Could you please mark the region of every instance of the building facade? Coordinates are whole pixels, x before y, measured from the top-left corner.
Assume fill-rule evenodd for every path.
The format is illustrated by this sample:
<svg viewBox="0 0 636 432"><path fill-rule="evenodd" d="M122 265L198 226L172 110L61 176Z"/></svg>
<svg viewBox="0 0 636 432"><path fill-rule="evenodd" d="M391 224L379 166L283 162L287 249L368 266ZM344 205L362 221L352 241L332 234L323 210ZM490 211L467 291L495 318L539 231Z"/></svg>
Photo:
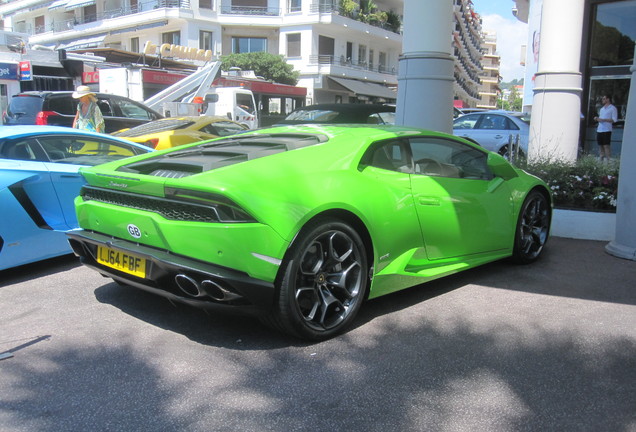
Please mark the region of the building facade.
<svg viewBox="0 0 636 432"><path fill-rule="evenodd" d="M210 52L216 57L233 53L263 51L283 56L300 74L298 85L308 89L306 103L369 102L394 103L396 99L397 69L402 49L402 28L403 0L376 0L372 3L355 0L17 0L0 3L0 19L5 30L27 34L30 47L53 50L62 48L68 52L100 47L142 54L148 43L158 46L166 43ZM463 106L476 106L481 100L480 83L482 52L481 18L475 13L471 0L453 0L455 29L449 40L455 55L455 98ZM366 8L370 4L376 5L373 9Z"/></svg>
<svg viewBox="0 0 636 432"><path fill-rule="evenodd" d="M619 121L614 126L612 137L612 154L618 156L621 152L631 76L630 67L633 61L636 38L636 0L587 0L580 3L577 8L582 17L582 23L572 23L569 18L571 14L561 20L561 31L566 34L574 34L579 41L577 53L563 52L563 56L577 55L577 65L575 72L580 75L580 112L574 113L579 120L574 126L578 131L579 139L578 145L581 151L588 153L596 153L596 124L593 120L601 107L600 96L609 93L618 112ZM549 58L541 60L541 50L550 47L554 42L544 38L546 23L541 21L547 0L516 0L516 15L518 19L529 24L528 49L526 55L526 68L524 100L524 110L532 112L536 93L535 80L537 73L550 67ZM563 123L554 125L554 130L563 130Z"/></svg>

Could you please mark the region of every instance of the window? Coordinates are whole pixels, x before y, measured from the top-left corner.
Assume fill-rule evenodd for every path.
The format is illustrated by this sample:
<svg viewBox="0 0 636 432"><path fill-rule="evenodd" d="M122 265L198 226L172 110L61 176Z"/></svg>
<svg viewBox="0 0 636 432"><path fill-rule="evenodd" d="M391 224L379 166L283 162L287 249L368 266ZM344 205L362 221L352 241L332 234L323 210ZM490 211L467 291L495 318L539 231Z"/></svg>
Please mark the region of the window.
<svg viewBox="0 0 636 432"><path fill-rule="evenodd" d="M366 65L367 57L367 46L362 44L360 44L358 48L358 64L362 65Z"/></svg>
<svg viewBox="0 0 636 432"><path fill-rule="evenodd" d="M140 52L139 39L138 37L134 37L136 38L131 38L130 43L130 51L135 53L139 53Z"/></svg>
<svg viewBox="0 0 636 432"><path fill-rule="evenodd" d="M617 1L596 5L595 18L593 23L591 45L591 67L603 66L632 65L636 36L634 21L634 8L636 8L636 1Z"/></svg>
<svg viewBox="0 0 636 432"><path fill-rule="evenodd" d="M240 125L233 122L216 122L212 124L204 126L201 130L202 132L218 136L223 137L240 133L246 130L246 127Z"/></svg>
<svg viewBox="0 0 636 432"><path fill-rule="evenodd" d="M378 145L367 154L370 156L365 156L366 164L377 168L407 173L412 172L412 160L410 156L407 142L400 140L391 140Z"/></svg>
<svg viewBox="0 0 636 432"><path fill-rule="evenodd" d="M369 50L369 69L372 70L373 70L374 64L374 50Z"/></svg>
<svg viewBox="0 0 636 432"><path fill-rule="evenodd" d="M213 50L213 33L209 31L205 31L201 30L199 33L199 49L208 50L214 51Z"/></svg>
<svg viewBox="0 0 636 432"><path fill-rule="evenodd" d="M46 31L45 21L45 17L43 16L38 16L34 18L35 32L36 34L43 33Z"/></svg>
<svg viewBox="0 0 636 432"><path fill-rule="evenodd" d="M16 160L32 160L46 161L43 155L40 154L39 147L34 139L24 139L26 140L8 141L2 145L2 149L0 153L0 158Z"/></svg>
<svg viewBox="0 0 636 432"><path fill-rule="evenodd" d="M78 136L49 136L45 137L39 137L38 140L46 153L49 160L53 162L73 164L79 164L92 166L119 159L144 153L144 151L133 146L95 137L85 138Z"/></svg>
<svg viewBox="0 0 636 432"><path fill-rule="evenodd" d="M84 23L85 22L93 22L97 20L97 8L95 4L93 4L83 8Z"/></svg>
<svg viewBox="0 0 636 432"><path fill-rule="evenodd" d="M474 148L468 145L455 141L445 139L429 137L411 138L410 144L413 160L415 174L456 178L491 180L493 176L487 165L487 153Z"/></svg>
<svg viewBox="0 0 636 432"><path fill-rule="evenodd" d="M332 62L334 57L335 49L335 40L332 38L320 35L318 43L319 43L318 50L319 58L319 62L328 64Z"/></svg>
<svg viewBox="0 0 636 432"><path fill-rule="evenodd" d="M119 107L124 117L139 119L152 119L152 118L149 112L139 105L136 104L131 101L121 99L118 102Z"/></svg>
<svg viewBox="0 0 636 432"><path fill-rule="evenodd" d="M505 117L498 115L481 115L481 122L477 125L477 129L505 130L519 130L518 126L510 121Z"/></svg>
<svg viewBox="0 0 636 432"><path fill-rule="evenodd" d="M262 52L267 52L267 38L237 37L232 37L232 53Z"/></svg>
<svg viewBox="0 0 636 432"><path fill-rule="evenodd" d="M300 12L301 10L301 6L302 0L288 0L289 2L289 12Z"/></svg>
<svg viewBox="0 0 636 432"><path fill-rule="evenodd" d="M478 121L479 119L479 115L464 115L454 121L453 129L473 129Z"/></svg>
<svg viewBox="0 0 636 432"><path fill-rule="evenodd" d="M202 9L212 9L212 0L199 0L199 8Z"/></svg>
<svg viewBox="0 0 636 432"><path fill-rule="evenodd" d="M162 33L162 43L172 44L176 45L180 45L180 31L176 31L174 32L170 32Z"/></svg>
<svg viewBox="0 0 636 432"><path fill-rule="evenodd" d="M386 52L379 52L379 63L378 70L379 72L383 72L386 70L387 62L387 56Z"/></svg>
<svg viewBox="0 0 636 432"><path fill-rule="evenodd" d="M301 33L293 33L291 34L287 34L287 57L301 57Z"/></svg>

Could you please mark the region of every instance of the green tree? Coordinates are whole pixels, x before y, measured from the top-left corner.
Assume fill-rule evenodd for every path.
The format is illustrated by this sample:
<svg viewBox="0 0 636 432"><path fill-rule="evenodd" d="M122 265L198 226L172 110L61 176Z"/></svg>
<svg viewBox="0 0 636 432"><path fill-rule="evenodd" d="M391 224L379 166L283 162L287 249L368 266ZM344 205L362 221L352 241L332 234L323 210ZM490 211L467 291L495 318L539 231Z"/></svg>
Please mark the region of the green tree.
<svg viewBox="0 0 636 432"><path fill-rule="evenodd" d="M510 93L509 98L510 110L520 112L522 108L522 99L516 87L513 86Z"/></svg>
<svg viewBox="0 0 636 432"><path fill-rule="evenodd" d="M278 83L293 85L297 84L300 73L292 68L294 67L287 63L282 55L276 55L264 52L253 52L249 53L232 54L221 57L221 70L226 71L233 67L238 67L244 70L253 70L257 76L261 76L268 80Z"/></svg>
<svg viewBox="0 0 636 432"><path fill-rule="evenodd" d="M354 18L358 5L352 0L342 0L340 4L339 11L341 15L350 18Z"/></svg>
<svg viewBox="0 0 636 432"><path fill-rule="evenodd" d="M500 97L497 101L497 107L504 110L511 111L515 111L520 112L522 108L522 98L514 84L509 87L510 91L507 97L500 96Z"/></svg>

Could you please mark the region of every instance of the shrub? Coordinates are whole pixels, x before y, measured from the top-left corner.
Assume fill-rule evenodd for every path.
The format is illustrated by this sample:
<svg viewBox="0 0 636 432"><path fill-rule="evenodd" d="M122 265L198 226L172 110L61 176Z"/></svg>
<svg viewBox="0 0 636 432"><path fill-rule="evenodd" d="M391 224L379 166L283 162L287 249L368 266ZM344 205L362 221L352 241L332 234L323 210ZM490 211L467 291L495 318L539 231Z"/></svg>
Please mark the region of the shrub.
<svg viewBox="0 0 636 432"><path fill-rule="evenodd" d="M619 160L614 160L604 163L592 156L584 156L576 162L550 161L528 162L522 164L523 169L545 181L551 190L555 208L579 210L615 212L618 183Z"/></svg>

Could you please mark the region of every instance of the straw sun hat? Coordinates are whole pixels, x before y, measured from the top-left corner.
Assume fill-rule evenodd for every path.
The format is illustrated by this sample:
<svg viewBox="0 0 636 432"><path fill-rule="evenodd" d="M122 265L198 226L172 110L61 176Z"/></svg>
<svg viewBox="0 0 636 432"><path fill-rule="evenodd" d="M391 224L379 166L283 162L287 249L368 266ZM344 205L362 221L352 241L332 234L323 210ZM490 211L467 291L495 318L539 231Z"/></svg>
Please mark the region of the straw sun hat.
<svg viewBox="0 0 636 432"><path fill-rule="evenodd" d="M89 86L81 85L82 86L78 86L75 92L73 92L72 96L73 98L78 99L84 96L89 95L95 95L95 93L91 90Z"/></svg>

